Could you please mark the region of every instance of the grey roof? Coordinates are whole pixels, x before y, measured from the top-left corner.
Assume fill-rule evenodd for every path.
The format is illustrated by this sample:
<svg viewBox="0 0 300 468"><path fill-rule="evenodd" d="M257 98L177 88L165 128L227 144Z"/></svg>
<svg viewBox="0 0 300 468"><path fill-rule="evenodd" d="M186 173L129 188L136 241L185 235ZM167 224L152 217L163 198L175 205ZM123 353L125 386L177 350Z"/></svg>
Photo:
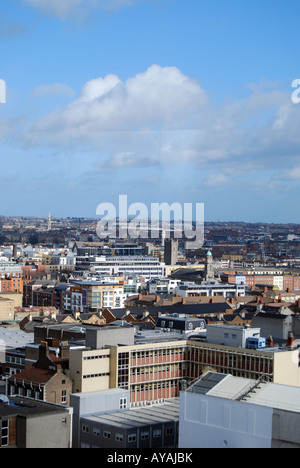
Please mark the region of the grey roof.
<svg viewBox="0 0 300 468"><path fill-rule="evenodd" d="M237 377L227 374L208 372L186 391L186 392L218 397L227 399L243 401L244 403L248 403L300 413L300 388L295 386L284 385L271 382L269 383L261 382L258 380Z"/></svg>
<svg viewBox="0 0 300 468"><path fill-rule="evenodd" d="M146 427L150 425L179 421L179 399L167 400L164 404L149 406L145 406L140 408L100 414L96 414L83 419L110 426L112 426L124 429L131 429L139 427Z"/></svg>

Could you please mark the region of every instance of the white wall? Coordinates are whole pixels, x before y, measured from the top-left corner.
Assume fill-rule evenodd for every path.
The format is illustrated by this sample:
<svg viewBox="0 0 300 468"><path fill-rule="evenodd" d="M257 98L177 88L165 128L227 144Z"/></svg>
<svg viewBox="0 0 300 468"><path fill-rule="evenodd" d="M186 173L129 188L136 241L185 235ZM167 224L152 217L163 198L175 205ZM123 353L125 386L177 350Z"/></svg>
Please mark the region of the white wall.
<svg viewBox="0 0 300 468"><path fill-rule="evenodd" d="M183 449L198 448L271 448L272 438L272 421L273 409L261 406L241 402L228 399L186 392L181 392L180 399L179 447Z"/></svg>

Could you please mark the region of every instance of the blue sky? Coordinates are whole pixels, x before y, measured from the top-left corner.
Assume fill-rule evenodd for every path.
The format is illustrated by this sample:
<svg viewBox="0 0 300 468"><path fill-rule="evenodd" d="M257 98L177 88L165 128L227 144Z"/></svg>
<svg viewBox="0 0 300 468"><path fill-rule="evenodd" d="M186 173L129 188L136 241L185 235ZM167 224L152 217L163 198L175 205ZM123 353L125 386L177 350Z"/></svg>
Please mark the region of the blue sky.
<svg viewBox="0 0 300 468"><path fill-rule="evenodd" d="M299 36L299 2L295 0L258 1L220 0L209 2L197 0L7 0L0 6L0 77L7 83L7 103L0 106L1 203L0 214L32 216L75 216L95 217L98 204L104 202L118 203L119 194L127 194L129 203L204 203L206 221L292 222L300 224L300 212L297 208L300 192L300 104L291 103L292 81L300 77L298 52Z"/></svg>

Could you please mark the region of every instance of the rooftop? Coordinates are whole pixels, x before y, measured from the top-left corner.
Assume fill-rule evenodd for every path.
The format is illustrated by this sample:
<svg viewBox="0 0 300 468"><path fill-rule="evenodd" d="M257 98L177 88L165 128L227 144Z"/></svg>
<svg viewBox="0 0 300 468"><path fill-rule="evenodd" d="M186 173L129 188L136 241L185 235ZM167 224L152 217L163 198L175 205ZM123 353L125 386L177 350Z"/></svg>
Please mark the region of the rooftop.
<svg viewBox="0 0 300 468"><path fill-rule="evenodd" d="M147 406L135 409L125 410L114 412L109 412L101 414L96 414L84 419L101 424L106 424L110 426L121 427L124 429L128 429L147 426L157 424L179 421L179 399L167 400L162 404Z"/></svg>
<svg viewBox="0 0 300 468"><path fill-rule="evenodd" d="M292 386L284 385L273 383L267 383L240 377L235 377L231 375L211 372L208 372L194 384L188 388L187 392L240 401L253 404L271 407L271 408L285 410L300 413L300 388Z"/></svg>

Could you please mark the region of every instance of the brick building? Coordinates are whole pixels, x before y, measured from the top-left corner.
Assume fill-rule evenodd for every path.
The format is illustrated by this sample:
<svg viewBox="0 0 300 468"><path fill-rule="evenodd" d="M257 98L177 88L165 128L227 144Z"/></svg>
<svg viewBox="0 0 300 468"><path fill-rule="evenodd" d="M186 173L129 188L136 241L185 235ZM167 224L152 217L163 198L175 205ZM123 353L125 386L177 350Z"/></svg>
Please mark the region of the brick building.
<svg viewBox="0 0 300 468"><path fill-rule="evenodd" d="M8 394L28 397L36 400L40 400L63 405L68 405L70 396L72 392L72 382L70 378L63 373L63 368L59 358L54 355L50 355L47 342L42 342L39 349L39 356L38 360L32 367L12 376L8 380Z"/></svg>

